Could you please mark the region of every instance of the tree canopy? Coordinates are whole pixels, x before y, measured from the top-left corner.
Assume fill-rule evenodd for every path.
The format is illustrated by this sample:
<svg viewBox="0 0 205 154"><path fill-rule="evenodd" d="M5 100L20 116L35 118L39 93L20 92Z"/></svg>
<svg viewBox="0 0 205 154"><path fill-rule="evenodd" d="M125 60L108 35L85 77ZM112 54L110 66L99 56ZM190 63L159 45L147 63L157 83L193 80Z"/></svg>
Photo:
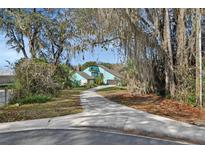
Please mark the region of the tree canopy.
<svg viewBox="0 0 205 154"><path fill-rule="evenodd" d="M89 9L91 10L83 9L79 10L79 16L81 16L84 23L89 20L89 25L85 24L86 31L82 34L87 36L87 38L91 37L91 44L100 44L104 46L111 46L119 49L120 53L126 57L127 69L125 69L127 77L129 89L131 89L133 93L137 94L152 93L152 92L163 93L170 96L184 101L188 101L191 95L195 95L197 104L202 104L201 100L202 94L202 71L201 62L202 64L200 37L200 22L201 18L199 17L203 9L166 9ZM195 79L196 84L192 84Z"/></svg>
<svg viewBox="0 0 205 154"><path fill-rule="evenodd" d="M64 62L69 63L70 58L77 53L89 50L94 52L95 46L100 46L105 49L114 48L118 50L120 54L124 56L126 65L125 72L128 83L128 87L133 94L159 93L160 94L169 95L174 98L187 102L190 100L190 96L194 96L196 101L195 105L202 106L202 64L201 41L201 14L204 9L170 9L166 8L158 9L153 8L145 9L77 9L37 9L0 9L0 15L1 19L0 22L1 28L4 33L7 40L7 44L18 52L22 52L25 58L43 58L55 65Z"/></svg>

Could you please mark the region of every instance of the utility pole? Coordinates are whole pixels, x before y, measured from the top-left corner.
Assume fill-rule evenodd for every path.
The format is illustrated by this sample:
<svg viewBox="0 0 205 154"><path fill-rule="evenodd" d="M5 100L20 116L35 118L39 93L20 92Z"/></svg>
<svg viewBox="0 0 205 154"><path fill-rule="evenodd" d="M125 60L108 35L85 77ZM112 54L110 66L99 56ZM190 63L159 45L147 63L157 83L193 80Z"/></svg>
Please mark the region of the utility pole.
<svg viewBox="0 0 205 154"><path fill-rule="evenodd" d="M203 77L202 74L202 59L201 42L201 15L200 8L197 8L196 11L196 104L200 107L202 108L203 107L202 96L202 85L203 87L202 82L203 84L202 77Z"/></svg>

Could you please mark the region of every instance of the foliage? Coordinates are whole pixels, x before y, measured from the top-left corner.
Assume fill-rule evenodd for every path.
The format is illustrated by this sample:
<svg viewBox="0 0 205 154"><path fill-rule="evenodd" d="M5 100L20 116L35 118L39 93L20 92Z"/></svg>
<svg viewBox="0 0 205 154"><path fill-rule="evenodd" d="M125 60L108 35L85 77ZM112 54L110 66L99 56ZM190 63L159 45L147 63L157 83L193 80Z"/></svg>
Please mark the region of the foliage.
<svg viewBox="0 0 205 154"><path fill-rule="evenodd" d="M118 80L118 83L119 85L124 87L128 85L128 83L125 79L122 79Z"/></svg>
<svg viewBox="0 0 205 154"><path fill-rule="evenodd" d="M188 100L189 94L193 79L197 81L194 85L196 101L199 100L201 88L201 73L199 73L200 63L200 48L199 44L200 14L203 9L169 9L166 8L162 9L91 9L87 10L83 9L78 13L82 16L81 23L85 22L85 29L87 29L86 36L95 36L89 41L93 44L97 44L111 46L117 48L119 47L125 57L126 62L130 68L126 69L127 75L128 86L131 92L135 94L140 94L157 93L170 95L172 98L176 98L182 100ZM186 78L185 71L191 73L190 77ZM178 91L183 90L183 92L178 95ZM89 20L92 24L86 24ZM189 68L195 68L190 72ZM184 70L184 73L179 71ZM182 77L183 74L185 78Z"/></svg>
<svg viewBox="0 0 205 154"><path fill-rule="evenodd" d="M80 70L82 71L87 68L91 66L96 66L97 64L98 63L94 61L90 61L88 62L87 62L80 66Z"/></svg>
<svg viewBox="0 0 205 154"><path fill-rule="evenodd" d="M79 113L83 111L82 107L80 104L80 93L85 90L87 90L83 87L80 88L68 89L60 91L60 93L57 98L52 97L52 100L45 103L31 104L23 104L19 105L15 104L11 104L0 108L0 123L4 122L8 122L26 120L38 119L45 118L49 118L66 115Z"/></svg>
<svg viewBox="0 0 205 154"><path fill-rule="evenodd" d="M89 88L93 88L99 86L97 84L93 83L88 83L84 86L89 89Z"/></svg>
<svg viewBox="0 0 205 154"><path fill-rule="evenodd" d="M16 70L15 68L16 76L15 88L14 93L13 100L17 99L27 98L25 97L36 95L45 95L49 96L53 95L57 95L59 87L55 82L54 83L53 77L56 67L41 60L35 59L27 60L29 59L22 59L16 65Z"/></svg>
<svg viewBox="0 0 205 154"><path fill-rule="evenodd" d="M104 83L103 79L103 75L101 73L101 75L96 77L95 80L95 84L98 85L103 85Z"/></svg>
<svg viewBox="0 0 205 154"><path fill-rule="evenodd" d="M99 65L102 65L110 69L112 69L112 65L113 64L109 63L100 62Z"/></svg>
<svg viewBox="0 0 205 154"><path fill-rule="evenodd" d="M69 88L73 86L71 78L73 73L73 71L68 65L64 64L61 64L57 65L57 66L55 70L54 77L54 79L55 81L60 84L63 89L65 88Z"/></svg>
<svg viewBox="0 0 205 154"><path fill-rule="evenodd" d="M72 82L72 88L75 88L80 87L80 81L75 80L73 81Z"/></svg>
<svg viewBox="0 0 205 154"><path fill-rule="evenodd" d="M111 63L99 62L93 61L89 61L80 66L80 70L82 70L86 69L86 68L91 66L102 65L110 69L112 69L112 64Z"/></svg>
<svg viewBox="0 0 205 154"><path fill-rule="evenodd" d="M53 9L48 12L47 18L42 35L41 35L43 42L44 49L41 54L41 56L45 57L50 62L55 64L55 65L59 64L63 61L69 62L71 57L74 56L76 51L80 53L82 47L80 47L81 43L81 39L78 35L78 29L76 29L75 23L73 18L77 18L74 13L75 9Z"/></svg>
<svg viewBox="0 0 205 154"><path fill-rule="evenodd" d="M195 92L197 106L202 106L201 99L201 77L202 79L201 67L200 34L200 15L204 10L199 8L195 9L177 9L159 8L139 9L135 8L115 9L37 9L0 9L0 19L1 29L4 33L7 40L7 44L18 52L22 52L25 58L38 58L43 57L47 62L56 66L64 61L69 62L70 58L78 52L93 49L98 46L105 49L112 48L119 50L124 57L127 64L125 71L129 89L134 94L142 94L157 93L170 95L172 97L184 101L191 100L188 94ZM91 65L96 65L96 62L87 62L81 67L81 71ZM65 78L60 80L57 76L59 82L64 83ZM110 64L102 64L110 68ZM38 80L38 84L42 84L40 79ZM28 52L26 46L28 40ZM193 69L190 72L189 68ZM22 84L21 80L18 81ZM192 83L195 79L196 82ZM196 91L191 90L192 88Z"/></svg>
<svg viewBox="0 0 205 154"><path fill-rule="evenodd" d="M69 62L70 58L75 55L75 51L79 52L86 47L81 47L81 40L79 36L78 37L79 30L77 30L73 18L77 18L77 16L74 16L74 9L53 9L31 8L24 9L22 8L14 9L10 9L4 8L6 9L0 9L0 21L1 31L4 32L7 43L11 48L15 49L18 53L21 52L25 58L42 58L46 59L50 63L57 65L63 61Z"/></svg>
<svg viewBox="0 0 205 154"><path fill-rule="evenodd" d="M2 25L2 29L5 33L6 38L7 40L7 44L17 51L18 52L22 52L25 58L29 58L28 53L29 52L32 58L36 58L38 52L40 52L42 47L42 42L40 38L39 37L42 32L42 28L46 21L45 16L43 16L40 12L45 11L43 10L38 9L32 8L34 9L1 9L1 16L3 24ZM25 40L28 39L29 44L28 45L28 51L26 44Z"/></svg>
<svg viewBox="0 0 205 154"><path fill-rule="evenodd" d="M107 92L108 94L113 92L117 92L126 91L127 90L126 87L120 86L114 86L116 87L111 87L100 89L99 88L98 92Z"/></svg>
<svg viewBox="0 0 205 154"><path fill-rule="evenodd" d="M123 72L125 75L125 80L127 81L127 85L130 92L134 94L138 94L140 93L142 88L143 88L142 82L140 82L139 76L138 72L137 67L134 62L133 60L128 60L128 61L123 70Z"/></svg>
<svg viewBox="0 0 205 154"><path fill-rule="evenodd" d="M176 99L183 102L187 102L193 105L197 105L195 103L195 85L194 72L193 72L194 70L195 69L190 67L189 69L183 69L183 67L180 67L180 70L178 67L178 70L174 73L177 75L178 79L178 81L176 89L177 92L175 96Z"/></svg>
<svg viewBox="0 0 205 154"><path fill-rule="evenodd" d="M188 97L188 101L187 102L193 106L197 106L196 105L195 101L196 99L195 93L189 93Z"/></svg>
<svg viewBox="0 0 205 154"><path fill-rule="evenodd" d="M10 103L12 104L17 103L21 105L23 104L27 104L40 103L46 103L46 102L51 100L51 97L44 95L33 95L31 96L27 96L24 98L15 100L12 102Z"/></svg>

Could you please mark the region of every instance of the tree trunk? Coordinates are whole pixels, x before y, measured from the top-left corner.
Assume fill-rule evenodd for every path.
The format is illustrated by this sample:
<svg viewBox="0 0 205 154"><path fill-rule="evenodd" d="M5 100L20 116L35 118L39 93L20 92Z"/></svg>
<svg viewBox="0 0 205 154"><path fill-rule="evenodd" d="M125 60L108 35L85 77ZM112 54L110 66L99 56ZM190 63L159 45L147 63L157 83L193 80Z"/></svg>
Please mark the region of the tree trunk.
<svg viewBox="0 0 205 154"><path fill-rule="evenodd" d="M163 33L164 37L164 49L166 54L165 59L165 63L166 61L167 65L165 65L165 73L167 82L170 82L165 84L169 84L165 86L169 92L172 97L176 96L175 95L175 87L174 74L173 59L173 55L171 45L171 41L169 21L169 15L168 10L166 7L164 10L164 35Z"/></svg>
<svg viewBox="0 0 205 154"><path fill-rule="evenodd" d="M179 14L178 12L177 28L177 58L176 56L177 60L177 65L178 63L179 67L183 65L187 67L188 63L188 58L187 60L188 56L186 52L185 54L185 30L184 17L185 9L180 8L179 10L178 8Z"/></svg>
<svg viewBox="0 0 205 154"><path fill-rule="evenodd" d="M24 56L24 58L28 59L28 56L25 49L22 49L22 52Z"/></svg>
<svg viewBox="0 0 205 154"><path fill-rule="evenodd" d="M200 107L202 108L203 104L202 103L202 61L201 44L201 17L200 10L198 7L196 10L196 104Z"/></svg>
<svg viewBox="0 0 205 154"><path fill-rule="evenodd" d="M63 51L63 47L60 48L60 49L56 51L54 58L54 65L55 65L59 64L60 60L60 57Z"/></svg>

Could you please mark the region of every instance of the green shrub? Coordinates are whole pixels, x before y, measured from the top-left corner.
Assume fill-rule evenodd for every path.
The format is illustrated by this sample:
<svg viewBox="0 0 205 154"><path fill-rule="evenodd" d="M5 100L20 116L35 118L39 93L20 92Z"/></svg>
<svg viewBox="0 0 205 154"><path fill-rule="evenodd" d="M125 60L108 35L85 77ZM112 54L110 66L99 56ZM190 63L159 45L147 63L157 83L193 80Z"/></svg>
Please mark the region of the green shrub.
<svg viewBox="0 0 205 154"><path fill-rule="evenodd" d="M54 75L54 80L61 85L62 90L63 89L65 88L72 87L73 85L72 81L73 82L71 79L73 71L68 65L64 64L59 64L56 69Z"/></svg>
<svg viewBox="0 0 205 154"><path fill-rule="evenodd" d="M109 91L107 92L112 91L124 90L128 89L126 87L116 86L117 87L112 87L104 88L97 91Z"/></svg>
<svg viewBox="0 0 205 154"><path fill-rule="evenodd" d="M87 85L86 83L86 88L93 88L97 86L95 83L88 83Z"/></svg>
<svg viewBox="0 0 205 154"><path fill-rule="evenodd" d="M59 85L54 81L53 76L56 69L56 66L49 64L43 60L39 59L22 59L16 64L15 68L16 76L14 87L14 93L13 100L25 98L28 96L39 95L58 95Z"/></svg>
<svg viewBox="0 0 205 154"><path fill-rule="evenodd" d="M124 79L120 79L119 81L118 79L118 84L121 86L127 86L127 81Z"/></svg>
<svg viewBox="0 0 205 154"><path fill-rule="evenodd" d="M46 103L46 102L51 100L51 97L50 96L42 95L32 95L34 96L30 96L20 99L19 99L15 101L11 102L11 104L17 103L20 104L25 104L40 103Z"/></svg>
<svg viewBox="0 0 205 154"><path fill-rule="evenodd" d="M73 82L72 80L71 87L74 88L80 87L80 81L74 80Z"/></svg>
<svg viewBox="0 0 205 154"><path fill-rule="evenodd" d="M195 104L196 100L196 97L194 93L192 95L191 93L188 97L188 103L192 105L193 107L196 103Z"/></svg>
<svg viewBox="0 0 205 154"><path fill-rule="evenodd" d="M98 85L103 85L104 84L103 77L101 74L100 76L96 77L95 80L95 84Z"/></svg>
<svg viewBox="0 0 205 154"><path fill-rule="evenodd" d="M94 61L90 61L85 63L81 66L80 65L80 69L81 71L89 67L90 66L96 66L98 64Z"/></svg>

